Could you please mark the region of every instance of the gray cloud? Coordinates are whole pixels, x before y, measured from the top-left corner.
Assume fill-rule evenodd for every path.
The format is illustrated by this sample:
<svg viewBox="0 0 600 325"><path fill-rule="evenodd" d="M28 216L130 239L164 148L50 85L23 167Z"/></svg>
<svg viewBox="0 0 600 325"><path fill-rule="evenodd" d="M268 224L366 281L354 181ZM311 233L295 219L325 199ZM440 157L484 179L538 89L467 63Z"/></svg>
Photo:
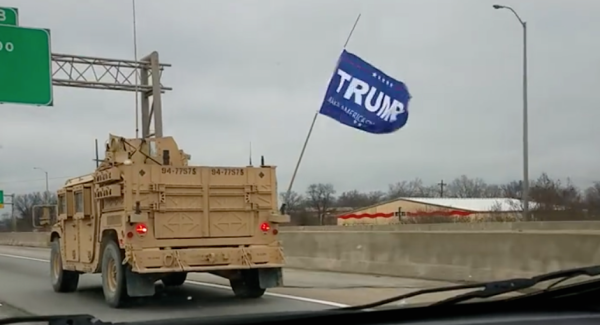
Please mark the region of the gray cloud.
<svg viewBox="0 0 600 325"><path fill-rule="evenodd" d="M138 0L138 39L140 57L156 49L164 61L174 65L165 72L163 82L175 89L163 97L165 133L174 136L196 164L245 165L251 140L256 162L262 153L269 163L278 165L280 190L286 188L312 118L321 101L334 64L357 13L363 15L348 49L408 84L413 97L407 127L392 135L371 135L352 130L322 116L318 120L294 189L302 191L311 182L333 182L339 190L384 188L392 181L420 177L430 182L466 174L497 183L521 177L521 29L510 12L493 10L491 0L442 0L368 1L334 0L271 1L265 0L230 1ZM600 25L595 13L600 12L599 1L506 1L502 4L512 5L529 24L530 74L530 172L533 176L545 171L556 177L570 177L582 187L597 178L600 171L599 130L600 42L596 35ZM10 105L0 106L0 187L11 193L43 189L43 175L32 167L46 168L52 178L88 173L93 167L94 137L104 141L109 133L134 136L134 99L132 94L56 87L54 108L41 108ZM130 1L85 2L74 0L6 0L2 5L19 7L22 25L51 28L54 52L113 58L133 58ZM54 179L51 187L58 187L65 179Z"/></svg>

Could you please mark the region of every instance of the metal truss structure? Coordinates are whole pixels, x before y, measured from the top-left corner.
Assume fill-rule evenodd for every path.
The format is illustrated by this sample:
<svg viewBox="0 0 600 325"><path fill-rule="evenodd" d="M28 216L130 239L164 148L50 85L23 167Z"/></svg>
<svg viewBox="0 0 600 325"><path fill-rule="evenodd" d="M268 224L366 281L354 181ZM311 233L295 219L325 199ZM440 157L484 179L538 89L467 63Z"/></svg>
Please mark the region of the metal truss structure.
<svg viewBox="0 0 600 325"><path fill-rule="evenodd" d="M141 96L140 108L141 116L142 134L143 138L163 136L161 94L172 89L161 84L162 73L165 67L169 67L172 65L159 62L159 56L157 52L153 52L139 61L102 58L52 53L52 60L53 64L52 73L53 86L85 88L123 91L140 92ZM154 132L150 133L150 125L154 121Z"/></svg>

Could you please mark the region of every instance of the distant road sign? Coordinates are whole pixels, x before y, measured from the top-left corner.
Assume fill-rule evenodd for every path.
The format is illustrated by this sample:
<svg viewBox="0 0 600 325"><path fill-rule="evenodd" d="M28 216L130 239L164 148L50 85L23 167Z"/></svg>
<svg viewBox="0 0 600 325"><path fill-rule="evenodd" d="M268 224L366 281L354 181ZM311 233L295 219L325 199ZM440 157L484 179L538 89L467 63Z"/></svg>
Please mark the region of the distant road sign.
<svg viewBox="0 0 600 325"><path fill-rule="evenodd" d="M50 30L20 27L5 25L0 25L0 72L0 103L10 103L49 106L53 106L52 73L51 42Z"/></svg>
<svg viewBox="0 0 600 325"><path fill-rule="evenodd" d="M1 210L4 206L4 195L2 190L0 190L0 208Z"/></svg>
<svg viewBox="0 0 600 325"><path fill-rule="evenodd" d="M16 8L4 7L0 7L0 23L1 25L5 25L18 26L19 24L18 13L18 9Z"/></svg>

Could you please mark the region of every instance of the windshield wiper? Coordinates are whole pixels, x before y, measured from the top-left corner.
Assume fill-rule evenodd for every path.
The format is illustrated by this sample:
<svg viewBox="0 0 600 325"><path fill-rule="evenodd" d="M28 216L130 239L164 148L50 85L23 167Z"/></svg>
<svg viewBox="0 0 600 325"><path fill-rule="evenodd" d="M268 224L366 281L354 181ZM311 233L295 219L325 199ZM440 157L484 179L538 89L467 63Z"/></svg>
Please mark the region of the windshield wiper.
<svg viewBox="0 0 600 325"><path fill-rule="evenodd" d="M13 317L6 318L0 319L0 325L16 324L23 323L35 323L46 322L50 325L111 325L111 322L104 322L98 319L93 316L84 314L77 314L73 315L57 315L35 316Z"/></svg>
<svg viewBox="0 0 600 325"><path fill-rule="evenodd" d="M420 290L382 300L367 304L340 308L346 310L355 310L368 309L426 294L477 288L483 289L472 291L439 301L428 306L437 306L454 304L476 298L486 298L530 288L539 283L550 280L560 279L544 290L547 290L561 282L580 275L585 275L590 277L600 275L600 264L595 266L567 269L543 274L528 278L517 278L505 280L450 286L440 287Z"/></svg>

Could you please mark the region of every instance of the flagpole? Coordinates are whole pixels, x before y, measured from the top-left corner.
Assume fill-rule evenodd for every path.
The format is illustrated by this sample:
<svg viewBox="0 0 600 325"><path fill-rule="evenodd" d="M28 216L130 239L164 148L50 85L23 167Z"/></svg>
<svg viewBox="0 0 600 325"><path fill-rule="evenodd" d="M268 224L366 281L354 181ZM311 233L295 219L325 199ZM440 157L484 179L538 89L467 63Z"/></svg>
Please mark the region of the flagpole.
<svg viewBox="0 0 600 325"><path fill-rule="evenodd" d="M139 77L139 69L136 68L135 71L135 135L138 139L139 129L139 91L138 87L140 78ZM138 58L137 51L137 37L136 14L136 9L135 0L132 0L132 11L133 33L133 41L134 59L137 63Z"/></svg>
<svg viewBox="0 0 600 325"><path fill-rule="evenodd" d="M317 109L313 118L307 135L300 154L291 179L287 190L285 200L287 201L283 203L281 208L281 212L285 214L285 208L290 194L300 165L305 151L313 130L316 121L319 114L319 109ZM359 13L353 25L351 30L348 35L343 47L345 50L360 19L361 14ZM337 61L335 66L337 67L340 61Z"/></svg>

